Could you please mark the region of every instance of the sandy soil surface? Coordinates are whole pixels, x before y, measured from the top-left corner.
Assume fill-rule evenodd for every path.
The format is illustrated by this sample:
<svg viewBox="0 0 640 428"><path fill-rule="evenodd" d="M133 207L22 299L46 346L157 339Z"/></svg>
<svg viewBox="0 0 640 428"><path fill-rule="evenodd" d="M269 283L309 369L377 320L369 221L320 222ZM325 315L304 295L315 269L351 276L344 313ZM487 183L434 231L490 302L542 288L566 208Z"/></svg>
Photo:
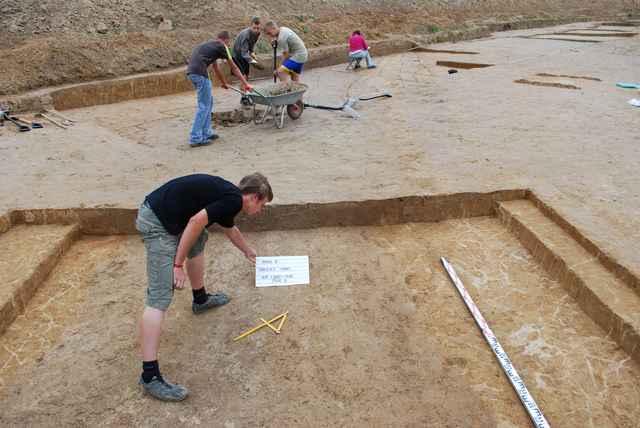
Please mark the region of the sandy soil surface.
<svg viewBox="0 0 640 428"><path fill-rule="evenodd" d="M5 41L0 48L0 70L4 71L0 84L0 94L17 93L36 88L66 83L121 76L183 65L194 45L213 36L223 29L236 32L245 26L252 14L275 19L299 32L309 46L344 43L348 33L358 27L372 39L386 37L391 34L429 34L451 29L502 22L579 17L606 17L638 13L638 5L628 0L594 0L587 3L580 0L527 0L443 1L429 0L407 1L314 0L297 3L281 0L268 0L257 3L217 0L178 2L166 0L70 0L62 2L55 0L0 0L0 40ZM267 43L258 45L261 52L270 52Z"/></svg>
<svg viewBox="0 0 640 428"><path fill-rule="evenodd" d="M553 426L634 426L639 416L640 369L586 316L558 283L550 279L495 217L382 227L337 228L249 234L249 238L263 254L311 256L311 286L255 289L253 269L221 235L212 235L207 252L207 288L223 290L234 298L228 306L196 318L190 311L190 293L177 293L162 342L161 363L166 376L189 385L192 395L185 403L170 405L146 398L136 384L139 368L135 336L145 288L144 248L138 237L86 238L72 247L25 312L0 340L0 349L10 350L9 363L0 370L1 424L46 425L54 416L59 424L162 426L188 425L245 426L351 426L369 424L377 426L527 426L528 418L438 261L441 255L451 260ZM237 343L231 338L256 324L258 318L273 316L287 310L291 313L280 337L263 330Z"/></svg>
<svg viewBox="0 0 640 428"><path fill-rule="evenodd" d="M635 271L640 271L638 212L640 208L637 135L638 111L626 103L638 93L614 87L617 81L636 81L640 50L637 38L614 39L595 44L520 38L541 30L500 33L494 38L435 47L480 52L476 55L413 53L377 58L379 69L347 73L343 66L312 70L303 77L310 86L307 102L339 104L349 95L367 96L390 90L394 98L360 103L361 120L355 121L340 113L307 109L300 120L287 123L284 130L252 125L221 129L220 143L196 150L188 149L186 142L195 103L193 93L69 111L81 123L66 131L51 127L19 135L8 126L0 129L0 177L5 185L0 188L0 208L92 206L137 207L145 194L167 179L195 171L219 174L235 181L250 171L259 170L271 178L278 203L345 200L523 187L531 188L601 246ZM435 66L437 60L467 61L496 65L447 75L447 68ZM580 90L514 84L516 79L555 81L579 86ZM237 107L238 96L215 88L218 109ZM538 73L595 77L603 81L538 77ZM590 27L583 24L548 29L549 33Z"/></svg>

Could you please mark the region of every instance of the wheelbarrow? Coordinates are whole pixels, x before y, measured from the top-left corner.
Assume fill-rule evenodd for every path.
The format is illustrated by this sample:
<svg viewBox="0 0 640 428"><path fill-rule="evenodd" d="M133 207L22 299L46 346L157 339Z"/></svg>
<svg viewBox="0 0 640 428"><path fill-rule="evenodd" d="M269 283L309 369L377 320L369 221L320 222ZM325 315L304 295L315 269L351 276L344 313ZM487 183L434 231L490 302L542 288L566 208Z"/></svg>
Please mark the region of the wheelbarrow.
<svg viewBox="0 0 640 428"><path fill-rule="evenodd" d="M305 84L294 82L289 83L281 83L272 85L258 89L254 89L248 93L242 93L253 107L253 120L255 124L262 124L271 116L274 120L275 126L279 129L284 128L285 111L292 120L297 120L301 115L304 109L304 104L302 100L304 94L309 87ZM267 107L262 111L257 109L256 105L262 105ZM232 88L238 92L241 92L235 88Z"/></svg>

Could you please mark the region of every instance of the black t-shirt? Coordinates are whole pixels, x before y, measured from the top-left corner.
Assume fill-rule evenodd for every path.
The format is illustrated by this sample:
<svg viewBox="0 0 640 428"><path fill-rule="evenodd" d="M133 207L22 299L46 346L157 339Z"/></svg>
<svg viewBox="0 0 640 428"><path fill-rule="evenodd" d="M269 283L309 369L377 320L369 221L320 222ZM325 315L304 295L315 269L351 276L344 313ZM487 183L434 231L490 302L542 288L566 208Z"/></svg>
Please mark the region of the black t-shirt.
<svg viewBox="0 0 640 428"><path fill-rule="evenodd" d="M187 70L187 74L195 74L208 77L207 67L217 60L220 59L231 59L230 53L227 47L221 42L217 40L205 42L195 47L192 52Z"/></svg>
<svg viewBox="0 0 640 428"><path fill-rule="evenodd" d="M234 227L234 218L242 208L242 195L240 189L233 184L219 177L203 174L195 174L173 179L152 192L145 199L162 224L169 233L175 235L181 234L187 226L189 219L204 208L207 213L209 222L206 227L216 223L226 228Z"/></svg>

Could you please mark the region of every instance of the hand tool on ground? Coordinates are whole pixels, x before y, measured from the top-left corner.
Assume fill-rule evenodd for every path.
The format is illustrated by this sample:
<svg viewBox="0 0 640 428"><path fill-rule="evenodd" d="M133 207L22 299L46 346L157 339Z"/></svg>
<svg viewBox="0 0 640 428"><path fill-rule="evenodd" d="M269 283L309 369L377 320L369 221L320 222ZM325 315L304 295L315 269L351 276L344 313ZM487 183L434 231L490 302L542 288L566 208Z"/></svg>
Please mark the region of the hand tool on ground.
<svg viewBox="0 0 640 428"><path fill-rule="evenodd" d="M233 339L233 341L237 341L252 334L257 331L269 325L272 328L271 324L282 318L286 317L288 313L288 311L284 313L279 315L272 319L267 322L263 321L262 324L259 325L245 332ZM278 332L280 331L278 328ZM281 323L279 324L282 324L282 320Z"/></svg>
<svg viewBox="0 0 640 428"><path fill-rule="evenodd" d="M19 132L27 132L31 130L31 128L30 127L20 123L20 122L15 120L10 116L9 115L7 111L0 111L0 113L2 116L3 120L6 120L12 123L17 127Z"/></svg>
<svg viewBox="0 0 640 428"><path fill-rule="evenodd" d="M66 126L52 118L44 113L36 113L35 115L36 117L40 117L63 129L67 129L67 126Z"/></svg>
<svg viewBox="0 0 640 428"><path fill-rule="evenodd" d="M381 94L373 96L367 97L351 97L346 100L341 106L331 106L312 104L305 103L303 107L309 107L317 109L337 111L342 111L353 118L356 119L360 118L360 116L353 108L358 101L366 101L375 99L380 98L391 98L392 96L390 93L386 92Z"/></svg>
<svg viewBox="0 0 640 428"><path fill-rule="evenodd" d="M347 106L352 107L359 101L366 101L375 99L380 98L390 98L393 96L386 92L385 93L378 95L367 97L351 97L346 100L341 106L331 106L312 104L305 103L304 106L318 109L329 110L337 111L342 110Z"/></svg>
<svg viewBox="0 0 640 428"><path fill-rule="evenodd" d="M386 92L383 93L378 95L367 97L359 97L358 100L361 101L366 101L375 99L380 98L391 98L392 96L390 93Z"/></svg>
<svg viewBox="0 0 640 428"><path fill-rule="evenodd" d="M65 116L64 116L60 113L54 110L44 110L43 113L45 113L50 117L57 117L57 120L61 123L66 126L71 126L75 125L76 121Z"/></svg>
<svg viewBox="0 0 640 428"><path fill-rule="evenodd" d="M39 129L43 128L43 125L40 123L23 120L15 116L12 116L11 118L16 121L26 126L30 126L33 129Z"/></svg>

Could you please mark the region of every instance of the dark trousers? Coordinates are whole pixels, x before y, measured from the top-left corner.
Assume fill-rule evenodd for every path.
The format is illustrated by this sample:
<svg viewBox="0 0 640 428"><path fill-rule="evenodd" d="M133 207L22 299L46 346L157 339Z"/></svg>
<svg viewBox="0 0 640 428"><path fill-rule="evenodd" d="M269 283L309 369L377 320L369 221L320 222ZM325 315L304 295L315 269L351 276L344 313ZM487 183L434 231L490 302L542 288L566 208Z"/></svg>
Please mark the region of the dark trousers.
<svg viewBox="0 0 640 428"><path fill-rule="evenodd" d="M242 57L238 55L234 55L233 58L234 63L235 63L243 75L247 77L249 76L250 66L249 62L245 59Z"/></svg>

